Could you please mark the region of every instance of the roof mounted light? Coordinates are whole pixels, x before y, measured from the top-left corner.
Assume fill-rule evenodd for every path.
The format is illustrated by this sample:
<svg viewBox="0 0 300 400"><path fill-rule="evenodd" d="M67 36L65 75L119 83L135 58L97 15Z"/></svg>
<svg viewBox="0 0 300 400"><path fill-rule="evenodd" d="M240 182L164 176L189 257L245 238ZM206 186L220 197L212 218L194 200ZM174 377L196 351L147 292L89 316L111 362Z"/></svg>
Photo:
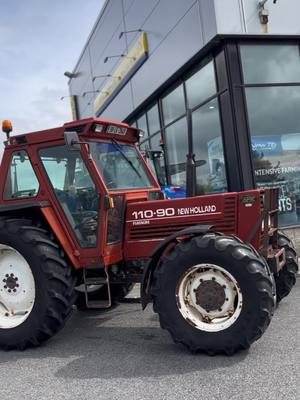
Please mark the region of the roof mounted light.
<svg viewBox="0 0 300 400"><path fill-rule="evenodd" d="M13 129L12 124L10 120L3 120L2 123L2 131L6 133L7 139L9 139L9 135L10 133Z"/></svg>

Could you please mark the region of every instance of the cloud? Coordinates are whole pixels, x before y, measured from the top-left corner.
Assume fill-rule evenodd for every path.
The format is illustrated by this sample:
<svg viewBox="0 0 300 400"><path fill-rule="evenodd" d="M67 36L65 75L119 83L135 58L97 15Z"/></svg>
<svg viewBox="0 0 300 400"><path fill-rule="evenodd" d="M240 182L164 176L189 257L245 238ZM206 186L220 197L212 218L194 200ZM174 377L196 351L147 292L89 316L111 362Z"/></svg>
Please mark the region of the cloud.
<svg viewBox="0 0 300 400"><path fill-rule="evenodd" d="M61 125L71 119L71 112L69 99L60 100L61 96L68 95L67 78L63 76L64 70L71 70L75 65L104 1L100 0L54 0L50 1L30 0L24 2L17 0L1 3L0 50L0 119L12 119L15 134L50 128Z"/></svg>

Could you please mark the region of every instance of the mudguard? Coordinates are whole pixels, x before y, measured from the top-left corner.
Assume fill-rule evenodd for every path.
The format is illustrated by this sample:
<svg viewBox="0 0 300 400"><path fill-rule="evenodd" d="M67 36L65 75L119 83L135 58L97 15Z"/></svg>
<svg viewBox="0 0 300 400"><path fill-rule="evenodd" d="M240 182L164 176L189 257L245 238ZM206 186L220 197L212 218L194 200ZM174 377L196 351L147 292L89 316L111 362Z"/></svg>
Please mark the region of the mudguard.
<svg viewBox="0 0 300 400"><path fill-rule="evenodd" d="M173 234L160 243L152 253L146 265L144 270L143 275L141 286L140 293L142 308L145 309L147 305L151 300L151 294L150 292L153 275L153 272L161 257L165 249L173 242L175 243L178 237L189 236L197 236L202 235L209 231L212 227L212 225L196 225L191 227L184 229Z"/></svg>

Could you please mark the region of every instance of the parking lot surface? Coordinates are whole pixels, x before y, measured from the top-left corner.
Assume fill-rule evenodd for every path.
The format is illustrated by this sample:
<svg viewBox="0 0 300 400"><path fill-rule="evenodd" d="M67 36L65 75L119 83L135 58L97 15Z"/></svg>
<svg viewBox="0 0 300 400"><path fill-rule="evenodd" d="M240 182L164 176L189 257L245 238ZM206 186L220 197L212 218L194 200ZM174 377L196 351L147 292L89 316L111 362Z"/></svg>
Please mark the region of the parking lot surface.
<svg viewBox="0 0 300 400"><path fill-rule="evenodd" d="M221 356L210 357L202 354L192 355L183 348L173 343L168 333L160 329L157 317L149 306L145 312L140 311L140 304L122 304L107 312L75 312L63 331L42 347L21 352L0 352L0 399L11 400L60 399L107 399L111 400L176 399L261 400L300 399L300 319L299 315L300 293L300 279L288 298L284 299L278 308L270 326L262 338L251 347L249 351L240 353L231 357Z"/></svg>

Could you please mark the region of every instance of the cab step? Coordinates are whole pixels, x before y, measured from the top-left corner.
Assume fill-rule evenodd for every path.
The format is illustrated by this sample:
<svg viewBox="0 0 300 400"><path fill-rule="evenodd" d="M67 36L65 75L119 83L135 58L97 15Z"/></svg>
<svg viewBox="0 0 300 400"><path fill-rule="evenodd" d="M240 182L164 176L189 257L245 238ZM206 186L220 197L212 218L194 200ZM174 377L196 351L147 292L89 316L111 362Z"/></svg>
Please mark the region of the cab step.
<svg viewBox="0 0 300 400"><path fill-rule="evenodd" d="M104 268L105 273L105 277L99 277L89 275L89 273L88 269L83 269L83 273L84 287L86 307L88 308L95 309L106 309L111 307L112 305L109 274L108 273L107 268ZM89 299L89 290L88 290L91 285L95 285L97 286L102 285L106 287L107 289L107 300L97 300L97 301Z"/></svg>

